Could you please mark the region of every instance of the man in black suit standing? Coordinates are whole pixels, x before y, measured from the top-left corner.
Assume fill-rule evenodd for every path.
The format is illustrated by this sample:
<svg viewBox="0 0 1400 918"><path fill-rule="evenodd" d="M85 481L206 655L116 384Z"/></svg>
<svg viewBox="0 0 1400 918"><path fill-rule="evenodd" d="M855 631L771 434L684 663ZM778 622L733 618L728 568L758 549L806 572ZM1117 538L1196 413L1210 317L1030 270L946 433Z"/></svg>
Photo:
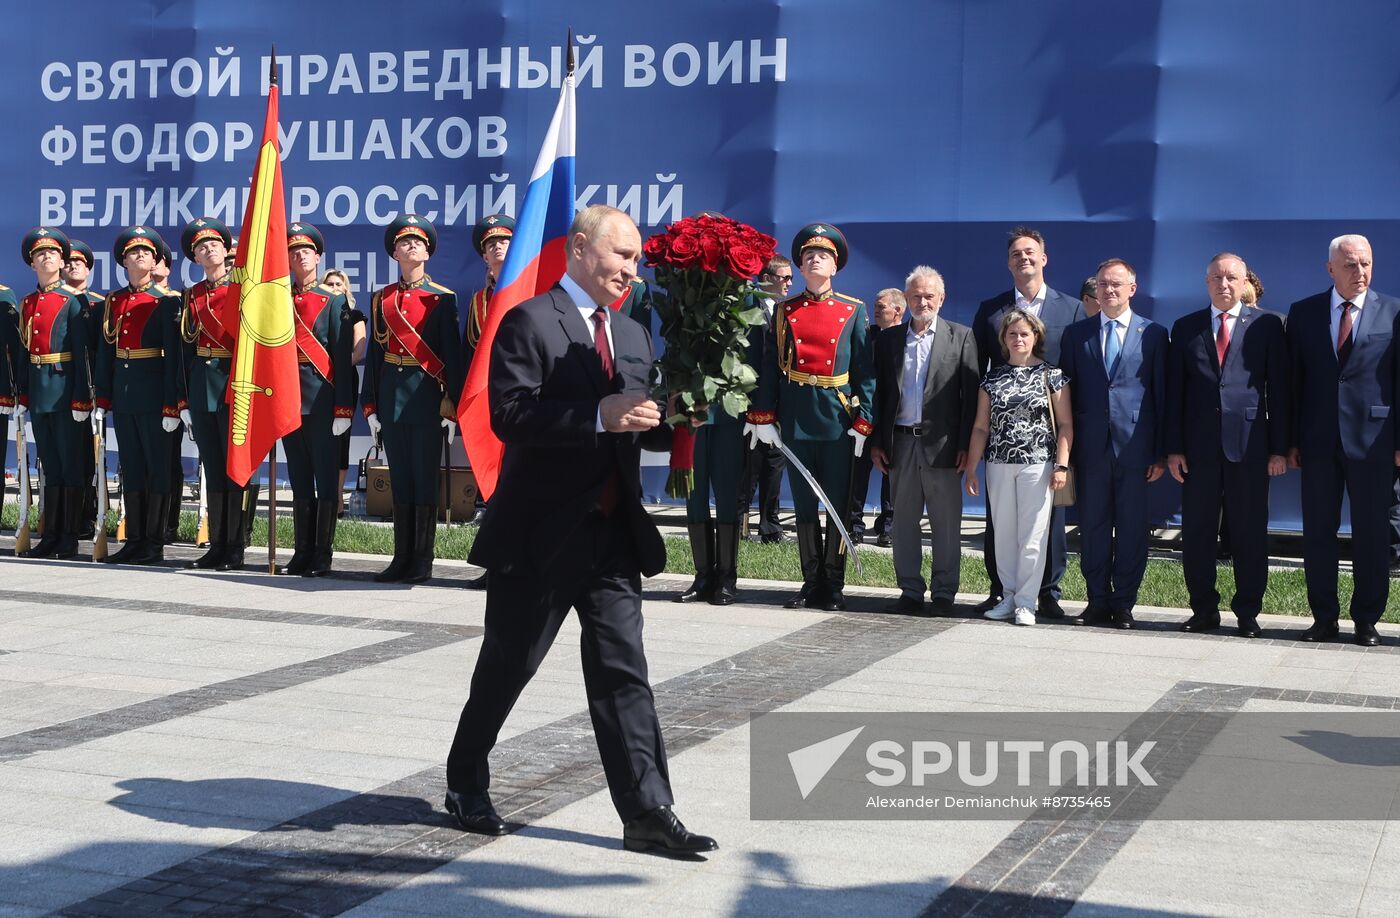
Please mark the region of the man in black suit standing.
<svg viewBox="0 0 1400 918"><path fill-rule="evenodd" d="M1037 316L1045 326L1045 362L1060 367L1060 343L1065 329L1085 316L1082 304L1074 297L1049 288L1044 279L1044 270L1048 261L1043 234L1033 228L1018 226L1010 230L1008 242L1008 266L1014 282L1013 288L981 303L972 322L977 347L979 372L983 377L992 368L1005 363L999 339L1001 317L1008 309L1019 308ZM1062 618L1064 613L1060 605L1060 583L1066 568L1065 507L1054 507L1048 527L1046 565L1037 611L1043 617ZM991 512L986 515L984 560L991 584L988 599L978 607L980 612L991 609L1003 599L1003 590L996 568Z"/></svg>
<svg viewBox="0 0 1400 918"><path fill-rule="evenodd" d="M1220 253L1209 262L1205 281L1212 306L1181 317L1173 326L1169 351L1166 441L1168 470L1182 486L1182 533L1184 573L1193 613L1181 630L1204 633L1220 627L1216 540L1222 511L1231 536L1236 591L1231 603L1242 637L1259 638L1258 618L1267 584L1267 533L1269 478L1284 474L1290 431L1287 347L1283 315L1241 305L1249 284L1245 262L1233 253Z"/></svg>
<svg viewBox="0 0 1400 918"><path fill-rule="evenodd" d="M508 829L490 802L488 755L511 708L542 661L570 608L577 609L582 629L581 653L590 714L613 802L623 821L626 850L689 854L717 850L715 840L688 832L674 814L664 745L643 650L640 579L664 568L665 544L640 503L639 440L670 442L659 407L647 395L652 353L649 331L609 306L627 292L642 248L638 229L625 212L597 204L578 213L566 239L567 270L557 286L507 312L493 343L488 387L492 429L505 445L500 480L468 560L489 570L484 638L447 764L446 808L465 831L501 835Z"/></svg>
<svg viewBox="0 0 1400 918"><path fill-rule="evenodd" d="M1287 328L1295 410L1289 464L1301 468L1305 574L1314 624L1300 636L1305 641L1328 641L1338 636L1340 609L1337 588L1341 502L1344 489L1350 503L1353 588L1350 610L1356 644L1373 647L1381 642L1375 626L1385 608L1388 593L1389 513L1394 497L1394 468L1400 464L1400 428L1393 413L1400 381L1400 360L1395 353L1400 302L1370 289L1373 250L1363 235L1342 235L1330 242L1328 268L1334 287L1290 306Z"/></svg>

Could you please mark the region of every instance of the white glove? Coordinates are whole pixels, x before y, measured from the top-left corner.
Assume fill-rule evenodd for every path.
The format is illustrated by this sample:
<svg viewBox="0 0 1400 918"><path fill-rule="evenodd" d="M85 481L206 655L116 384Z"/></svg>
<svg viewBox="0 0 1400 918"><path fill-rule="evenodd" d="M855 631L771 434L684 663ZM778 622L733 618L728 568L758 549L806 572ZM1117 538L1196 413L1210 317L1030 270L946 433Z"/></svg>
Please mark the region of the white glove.
<svg viewBox="0 0 1400 918"><path fill-rule="evenodd" d="M371 435L374 440L378 441L380 437L382 426L377 416L377 413L370 413L366 418Z"/></svg>
<svg viewBox="0 0 1400 918"><path fill-rule="evenodd" d="M450 445L453 441L456 434L456 424L452 421L446 418L442 418L442 426L446 429L447 441Z"/></svg>
<svg viewBox="0 0 1400 918"><path fill-rule="evenodd" d="M76 410L77 409L71 411L74 422L81 422L86 421L90 418L91 410Z"/></svg>
<svg viewBox="0 0 1400 918"><path fill-rule="evenodd" d="M5 405L0 405L0 416L8 416L14 413L15 409L15 406Z"/></svg>
<svg viewBox="0 0 1400 918"><path fill-rule="evenodd" d="M180 419L177 417L162 417L162 429L168 433L174 432L180 427Z"/></svg>
<svg viewBox="0 0 1400 918"><path fill-rule="evenodd" d="M336 437L341 436L350 429L352 421L350 418L338 417L333 419L332 430L332 435Z"/></svg>
<svg viewBox="0 0 1400 918"><path fill-rule="evenodd" d="M27 410L26 405L17 402L13 409L13 416L17 422L22 422Z"/></svg>
<svg viewBox="0 0 1400 918"><path fill-rule="evenodd" d="M181 422L185 425L186 429L192 432L192 419L190 410L186 408L179 411L179 417Z"/></svg>
<svg viewBox="0 0 1400 918"><path fill-rule="evenodd" d="M105 419L106 414L106 410L100 407L96 407L93 412L92 418L94 423L95 424L100 426Z"/></svg>
<svg viewBox="0 0 1400 918"><path fill-rule="evenodd" d="M860 433L851 427L846 433L854 439L854 456L859 457L862 455L867 439L866 435Z"/></svg>
<svg viewBox="0 0 1400 918"><path fill-rule="evenodd" d="M776 425L771 423L761 424L746 423L742 435L750 438L750 448L754 448L759 442L772 446L777 446L781 441Z"/></svg>

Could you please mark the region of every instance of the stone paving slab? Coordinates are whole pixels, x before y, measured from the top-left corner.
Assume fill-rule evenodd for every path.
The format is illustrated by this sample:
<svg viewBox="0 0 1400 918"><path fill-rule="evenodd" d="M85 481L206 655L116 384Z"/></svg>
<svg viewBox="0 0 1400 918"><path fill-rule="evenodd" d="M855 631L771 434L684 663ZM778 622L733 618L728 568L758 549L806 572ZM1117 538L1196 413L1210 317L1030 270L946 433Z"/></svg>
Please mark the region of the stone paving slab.
<svg viewBox="0 0 1400 918"><path fill-rule="evenodd" d="M348 576L315 583L248 572L218 576L165 568L138 571L2 558L0 600L0 915L271 914L442 915L463 913L580 915L921 914L1111 915L1394 914L1399 906L1400 831L1394 823L1108 823L1086 829L1026 822L756 822L748 819L749 716L760 711L1143 711L1195 706L1244 711L1325 706L1390 711L1400 706L1400 653L1395 628L1383 627L1389 647L1301 646L1288 637L1304 624L1293 617L1264 616L1264 641L1179 634L1180 611L1141 610L1142 627L1131 634L1053 624L1021 629L971 616L926 621L881 614L893 591L852 589L850 614L777 608L791 584L744 583L743 593L765 605L683 606L668 602L682 578L648 580L646 638L681 818L722 842L714 857L680 862L625 853L594 747L578 660L578 627L571 619L507 726L493 763L496 802L519 829L497 841L458 833L441 813L442 764L480 641L485 593L460 588L472 567L443 563L427 588L380 587L367 579L383 560L347 558Z"/></svg>

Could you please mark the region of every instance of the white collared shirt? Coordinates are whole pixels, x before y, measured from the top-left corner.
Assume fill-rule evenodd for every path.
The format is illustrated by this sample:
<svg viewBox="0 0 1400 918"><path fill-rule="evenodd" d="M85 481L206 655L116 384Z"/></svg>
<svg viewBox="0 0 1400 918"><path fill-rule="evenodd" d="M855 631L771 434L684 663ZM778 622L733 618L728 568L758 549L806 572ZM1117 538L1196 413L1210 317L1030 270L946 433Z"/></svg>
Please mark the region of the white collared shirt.
<svg viewBox="0 0 1400 918"><path fill-rule="evenodd" d="M560 279L560 286L568 294L581 315L591 339L595 334L594 315L598 307L587 293L566 272ZM607 318L604 326L610 352L616 367L616 353L611 325L611 313L610 304L602 304ZM600 402L595 421L595 434L604 432Z"/></svg>
<svg viewBox="0 0 1400 918"><path fill-rule="evenodd" d="M1047 286L1043 282L1038 292L1028 302L1018 289L1014 291L1013 307L1026 311L1038 318L1040 314L1046 298Z"/></svg>
<svg viewBox="0 0 1400 918"><path fill-rule="evenodd" d="M1119 351L1120 357L1126 337L1126 333L1132 322L1133 314L1130 308L1125 310L1117 319L1110 318L1104 313L1100 312L1101 324L1101 346L1106 346L1106 328L1112 325L1112 330L1117 336L1120 346Z"/></svg>
<svg viewBox="0 0 1400 918"><path fill-rule="evenodd" d="M1337 347L1340 330L1341 310L1339 308L1343 302L1351 302L1357 311L1353 313L1352 336L1354 343L1356 336L1356 331L1360 321L1361 313L1366 297L1366 292L1354 300L1347 301L1334 286L1331 290L1329 324L1331 335L1331 343L1335 353Z"/></svg>
<svg viewBox="0 0 1400 918"><path fill-rule="evenodd" d="M929 326L923 333L916 332L912 321L907 323L901 374L900 398L895 421L896 426L918 426L922 423L923 394L928 376L932 346L938 320L936 314Z"/></svg>
<svg viewBox="0 0 1400 918"><path fill-rule="evenodd" d="M1213 335L1218 336L1220 323L1220 317L1223 315L1228 315L1232 318L1229 327L1230 334L1233 335L1235 327L1235 323L1238 321L1242 307L1242 303L1236 302L1229 310L1222 312L1212 305L1211 309L1212 315L1212 321L1211 330Z"/></svg>

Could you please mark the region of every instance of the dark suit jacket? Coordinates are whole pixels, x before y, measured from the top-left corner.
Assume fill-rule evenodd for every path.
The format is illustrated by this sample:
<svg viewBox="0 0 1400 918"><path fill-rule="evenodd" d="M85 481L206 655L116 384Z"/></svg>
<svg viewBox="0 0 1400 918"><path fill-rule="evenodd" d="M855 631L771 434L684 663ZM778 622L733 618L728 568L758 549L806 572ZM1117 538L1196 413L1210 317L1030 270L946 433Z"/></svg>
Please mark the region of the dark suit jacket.
<svg viewBox="0 0 1400 918"><path fill-rule="evenodd" d="M1103 359L1099 316L1084 319L1069 326L1063 337L1060 350L1061 366L1071 383L1074 432L1072 452L1074 465L1084 470L1105 467L1114 456L1121 465L1145 468L1163 459L1168 332L1164 327L1135 313L1125 337L1113 378L1109 379Z"/></svg>
<svg viewBox="0 0 1400 918"><path fill-rule="evenodd" d="M641 506L639 472L641 440L636 434L594 433L600 399L615 392L647 392L652 358L651 337L639 324L616 311L611 315L615 376L607 380L595 347L592 331L567 293L558 286L511 309L500 324L493 345L488 386L492 429L505 446L500 478L468 560L477 565L512 573L550 573L593 561L573 537L614 473L620 476L619 504L614 512L625 517L642 574L652 575L665 567L665 548L660 533ZM665 448L671 429L662 424L647 435L648 447Z"/></svg>
<svg viewBox="0 0 1400 918"><path fill-rule="evenodd" d="M1215 462L1222 453L1229 462L1265 462L1270 455L1284 455L1292 433L1289 409L1291 396L1284 322L1282 314L1245 307L1235 322L1223 368L1218 366L1212 309L1208 308L1182 316L1173 326L1169 353L1166 452L1186 455L1190 467L1199 462Z"/></svg>
<svg viewBox="0 0 1400 918"><path fill-rule="evenodd" d="M1400 361L1396 355L1397 323L1400 318L1400 301L1370 289L1353 330L1353 348L1345 368L1339 371L1330 324L1330 290L1292 304L1289 311L1287 334L1293 383L1294 406L1292 444L1301 450L1305 469L1309 456L1327 456L1340 445L1347 458L1392 466L1394 451L1400 447L1400 430L1392 413L1400 378Z"/></svg>
<svg viewBox="0 0 1400 918"><path fill-rule="evenodd" d="M971 328L939 317L934 334L923 398L921 443L927 463L935 467L950 468L956 466L956 454L967 449L978 403L978 377L975 342ZM904 366L904 352L908 323L882 330L875 339L874 354L876 385L874 398L876 438L888 457L893 457L894 428L899 407Z"/></svg>
<svg viewBox="0 0 1400 918"><path fill-rule="evenodd" d="M1006 363L998 338L1000 323L1005 312L1015 303L1015 289L1002 293L979 304L973 324L973 329L977 347L979 373L984 376L989 369ZM1047 287L1045 299L1039 317L1046 327L1044 360L1052 365L1060 366L1061 339L1068 326L1084 318L1082 302L1076 298Z"/></svg>

